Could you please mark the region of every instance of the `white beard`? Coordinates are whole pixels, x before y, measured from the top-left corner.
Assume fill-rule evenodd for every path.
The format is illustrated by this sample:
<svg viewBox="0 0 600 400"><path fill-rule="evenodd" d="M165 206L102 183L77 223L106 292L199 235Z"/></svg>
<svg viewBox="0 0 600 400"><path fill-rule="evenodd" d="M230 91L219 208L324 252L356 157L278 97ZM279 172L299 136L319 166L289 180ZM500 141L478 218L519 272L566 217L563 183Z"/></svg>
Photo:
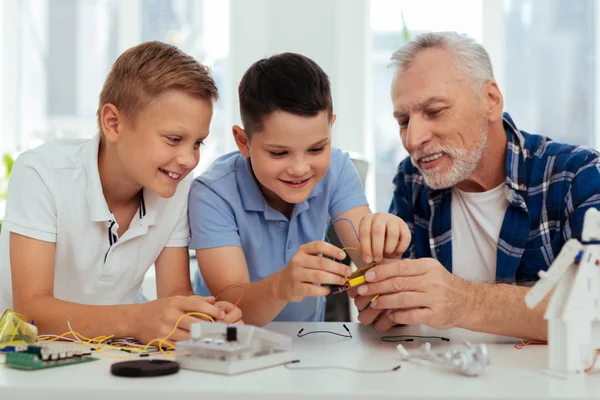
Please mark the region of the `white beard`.
<svg viewBox="0 0 600 400"><path fill-rule="evenodd" d="M487 145L488 133L486 127L482 127L476 148L470 151L466 149L457 148L445 146L435 146L428 148L420 149L411 156L412 163L419 169L423 176L427 186L433 189L442 189L449 188L468 178L475 170ZM417 160L421 158L436 153L444 153L451 158L451 164L449 170L445 172L440 172L438 168L428 169L423 169L419 168Z"/></svg>

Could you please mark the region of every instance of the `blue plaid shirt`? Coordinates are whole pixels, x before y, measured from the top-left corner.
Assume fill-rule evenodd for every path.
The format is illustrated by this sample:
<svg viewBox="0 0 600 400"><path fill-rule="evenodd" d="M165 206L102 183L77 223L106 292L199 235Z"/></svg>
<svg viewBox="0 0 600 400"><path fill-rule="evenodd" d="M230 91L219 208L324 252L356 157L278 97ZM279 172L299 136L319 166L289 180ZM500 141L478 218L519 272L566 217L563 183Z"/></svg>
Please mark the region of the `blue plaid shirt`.
<svg viewBox="0 0 600 400"><path fill-rule="evenodd" d="M515 283L533 282L538 279L538 271L548 269L565 242L570 238L579 238L582 232L584 213L590 207L600 208L600 153L590 148L552 141L548 138L518 130L509 115L505 112L503 121L508 140L507 149L505 191L509 205L503 221L498 241L496 278L498 282ZM395 188L390 212L402 218L409 226L412 236L410 246L405 254L406 258L433 257L452 273L451 189L435 190L426 187L423 176L407 157L400 164L394 180Z"/></svg>

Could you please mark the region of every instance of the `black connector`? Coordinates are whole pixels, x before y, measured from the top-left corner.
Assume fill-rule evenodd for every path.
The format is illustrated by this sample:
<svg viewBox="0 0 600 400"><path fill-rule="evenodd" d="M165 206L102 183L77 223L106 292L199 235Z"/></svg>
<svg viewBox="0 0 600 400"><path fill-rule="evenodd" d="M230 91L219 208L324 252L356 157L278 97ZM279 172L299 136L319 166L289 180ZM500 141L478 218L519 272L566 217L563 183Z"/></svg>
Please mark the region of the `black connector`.
<svg viewBox="0 0 600 400"><path fill-rule="evenodd" d="M236 342L237 340L237 327L233 326L229 327L227 327L226 332L226 338L227 342Z"/></svg>
<svg viewBox="0 0 600 400"><path fill-rule="evenodd" d="M348 327L344 324L343 325L344 329L347 331L350 337L351 339L352 337L352 335Z"/></svg>

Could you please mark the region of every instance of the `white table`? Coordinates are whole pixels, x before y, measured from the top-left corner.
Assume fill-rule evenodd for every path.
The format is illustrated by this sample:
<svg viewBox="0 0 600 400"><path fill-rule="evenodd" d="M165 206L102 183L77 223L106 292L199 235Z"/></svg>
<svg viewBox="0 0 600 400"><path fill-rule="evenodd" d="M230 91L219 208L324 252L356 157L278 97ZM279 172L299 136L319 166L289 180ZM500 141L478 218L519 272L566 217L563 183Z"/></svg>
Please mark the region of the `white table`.
<svg viewBox="0 0 600 400"><path fill-rule="evenodd" d="M325 334L316 334L297 339L296 334L301 327L307 330L331 330L344 333L341 323L272 323L267 328L294 337L294 356L302 362L291 366L340 365L362 369L385 368L402 364L401 370L393 372L369 374L336 369L290 370L282 366L234 376L227 376L184 370L175 375L153 378L121 378L112 376L109 371L114 359L105 359L80 365L60 367L37 371L22 371L0 367L0 399L59 399L76 398L117 400L122 399L198 400L205 399L267 399L290 400L329 399L358 400L390 398L422 399L465 398L524 399L600 398L600 373L564 380L543 375L547 357L547 346L530 346L518 351L514 347L515 339L476 333L458 329L442 332L423 327L395 328L391 334L418 334L441 335L451 338L451 342L430 341L436 352L459 344L461 340L468 340L472 343L487 343L491 362L485 374L479 377L467 377L417 361L401 363L394 344L380 341L380 336L369 327L353 324L347 324L355 338L347 339ZM418 348L421 342L404 344L409 350Z"/></svg>

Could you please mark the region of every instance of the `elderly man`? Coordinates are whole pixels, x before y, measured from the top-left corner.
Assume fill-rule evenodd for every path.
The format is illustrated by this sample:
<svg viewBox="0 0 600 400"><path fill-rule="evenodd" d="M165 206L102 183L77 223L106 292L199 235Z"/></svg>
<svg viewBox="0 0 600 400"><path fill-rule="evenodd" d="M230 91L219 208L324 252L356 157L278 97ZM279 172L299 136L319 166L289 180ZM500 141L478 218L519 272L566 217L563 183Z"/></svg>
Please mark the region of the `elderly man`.
<svg viewBox="0 0 600 400"><path fill-rule="evenodd" d="M539 270L547 270L567 239L581 235L584 214L587 208L600 206L600 170L599 153L591 149L552 141L548 138L519 131L510 116L503 112L503 97L495 81L489 56L481 44L455 33L445 32L421 35L396 52L392 58L397 71L392 84L392 100L402 142L410 156L399 165L390 212L402 218L408 224L412 237L402 260L381 263L366 274L367 283L351 294L360 312L359 320L365 324L374 323L377 331L385 331L395 324L424 324L440 329L455 327L522 338L546 340L548 328L542 316L547 303L533 310L527 308L523 299L530 284L537 280ZM369 305L375 293L381 295Z"/></svg>

